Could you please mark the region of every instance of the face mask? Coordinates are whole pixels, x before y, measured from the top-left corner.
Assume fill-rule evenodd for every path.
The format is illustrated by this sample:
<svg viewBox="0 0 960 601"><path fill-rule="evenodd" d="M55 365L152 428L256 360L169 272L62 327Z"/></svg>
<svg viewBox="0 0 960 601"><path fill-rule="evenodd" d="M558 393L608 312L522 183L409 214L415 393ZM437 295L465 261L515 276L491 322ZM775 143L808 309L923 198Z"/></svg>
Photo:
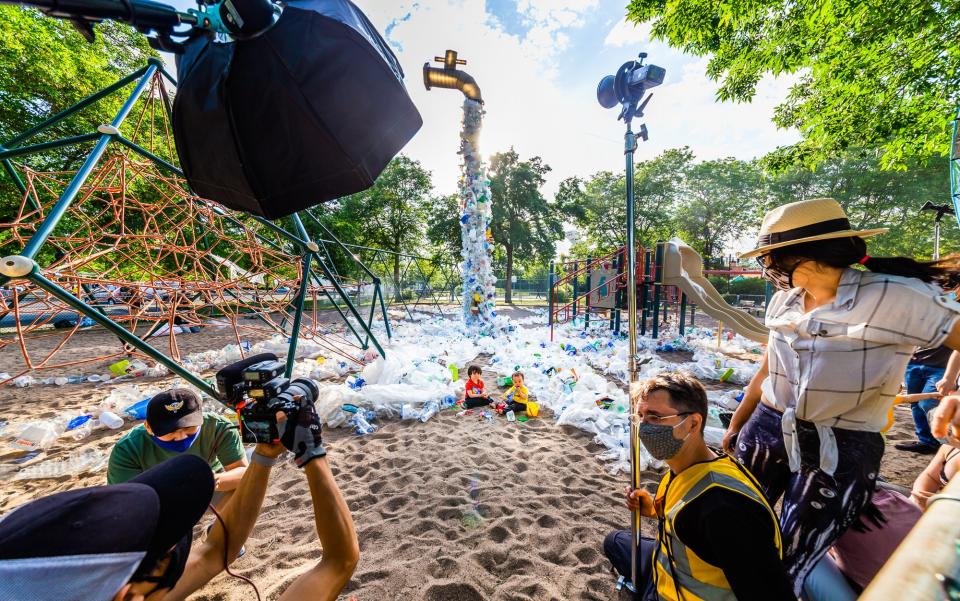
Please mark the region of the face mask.
<svg viewBox="0 0 960 601"><path fill-rule="evenodd" d="M164 441L155 436L152 436L153 442L163 449L172 452L181 453L189 449L198 436L199 434L199 430L198 432L184 439L175 441Z"/></svg>
<svg viewBox="0 0 960 601"><path fill-rule="evenodd" d="M785 291L793 288L792 279L792 272L785 272L771 265L771 266L762 266L762 277L771 283L775 289Z"/></svg>
<svg viewBox="0 0 960 601"><path fill-rule="evenodd" d="M690 433L682 439L676 439L673 435L674 429L685 422L686 418L675 426L642 423L638 424L638 437L644 446L654 458L663 461L675 457L680 451Z"/></svg>

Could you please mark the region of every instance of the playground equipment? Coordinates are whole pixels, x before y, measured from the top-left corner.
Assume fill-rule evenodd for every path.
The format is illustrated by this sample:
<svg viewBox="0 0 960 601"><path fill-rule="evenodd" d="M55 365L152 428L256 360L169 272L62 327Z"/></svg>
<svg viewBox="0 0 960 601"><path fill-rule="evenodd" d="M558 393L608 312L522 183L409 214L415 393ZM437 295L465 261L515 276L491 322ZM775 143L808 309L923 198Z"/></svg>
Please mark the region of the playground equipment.
<svg viewBox="0 0 960 601"><path fill-rule="evenodd" d="M703 261L698 253L677 238L662 244L662 253L658 244L658 254L662 254L662 270L658 272L661 285L673 285L682 290L684 295L717 321L728 326L737 333L756 342L766 342L768 338L768 330L752 316L741 310L728 305L715 288L703 274Z"/></svg>
<svg viewBox="0 0 960 601"><path fill-rule="evenodd" d="M217 399L216 389L178 362L177 327L217 323L231 327L242 350L244 331L280 334L288 339L287 376L291 374L299 340L309 339L347 360L356 361L370 345L383 356L383 346L371 330L377 312L382 316L387 337L390 330L380 281L312 213L304 212L323 232L325 243L312 239L298 213L287 219L294 231L255 215L235 213L194 195L187 187L172 148L169 119L172 110L164 79L175 80L155 61L1 145L0 162L23 196L15 217L0 226L0 249L6 255L0 262L0 318L11 316L12 336L0 344L20 347L26 369L46 369L137 354L153 359ZM81 318L59 331L46 328L66 313L92 320L121 340L114 353L56 363L53 358L85 324ZM131 88L113 120L90 133L57 137L68 117L103 98ZM50 173L12 162L54 149L94 144L79 170ZM340 247L369 283L339 276L327 247ZM334 307L342 319L343 332L321 324L317 311L323 305ZM159 331L167 332L169 353L164 354L145 341ZM362 317L356 303L363 295L370 299L369 313ZM44 351L38 359L30 350L37 343Z"/></svg>
<svg viewBox="0 0 960 601"><path fill-rule="evenodd" d="M463 298L463 316L465 325L476 328L482 333L491 333L496 315L495 304L495 278L492 272L492 236L489 229L492 218L492 203L490 187L479 151L478 141L482 125L483 107L479 88L471 76L457 69L457 65L465 65L467 61L457 58L457 52L448 49L443 57L435 57L435 61L443 63L443 68L430 67L426 62L423 68L424 85L428 91L433 87L460 90L464 95L460 153L463 158L460 190L461 215Z"/></svg>
<svg viewBox="0 0 960 601"><path fill-rule="evenodd" d="M702 257L677 238L666 242L661 242L653 249L638 248L637 252L636 295L639 300L639 333L645 336L649 328L652 338L658 338L661 320L672 307L676 309L679 332L684 334L689 310L689 327L694 327L697 308L744 337L759 342L767 341L767 330L757 319L742 310L729 305L704 275L722 273L754 276L760 272L752 270L722 270L704 271ZM585 324L589 325L592 314L607 314L612 331L620 331L621 312L625 307L627 284L623 266L625 262L625 248L616 251L600 258L551 265L550 325L552 338L554 324L563 322L582 313ZM574 291L571 300L562 304L557 301L560 289L571 286ZM563 270L563 275L556 277L557 266ZM579 281L586 278L586 288L581 288Z"/></svg>

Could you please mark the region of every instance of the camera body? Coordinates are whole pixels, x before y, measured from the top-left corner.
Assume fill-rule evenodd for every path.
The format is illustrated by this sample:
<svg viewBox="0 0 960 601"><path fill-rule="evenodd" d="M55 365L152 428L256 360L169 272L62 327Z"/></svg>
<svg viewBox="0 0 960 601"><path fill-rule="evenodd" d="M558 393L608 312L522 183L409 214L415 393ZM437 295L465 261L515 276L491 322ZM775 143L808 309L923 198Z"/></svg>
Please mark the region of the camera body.
<svg viewBox="0 0 960 601"><path fill-rule="evenodd" d="M308 379L296 379L292 381L282 375L286 366L270 353L264 353L241 360L218 371L216 377L217 387L227 405L238 413L242 439L246 443L277 443L280 437L277 419L278 412L288 414L299 406L302 397L306 397L309 402L315 402L320 390L313 381Z"/></svg>

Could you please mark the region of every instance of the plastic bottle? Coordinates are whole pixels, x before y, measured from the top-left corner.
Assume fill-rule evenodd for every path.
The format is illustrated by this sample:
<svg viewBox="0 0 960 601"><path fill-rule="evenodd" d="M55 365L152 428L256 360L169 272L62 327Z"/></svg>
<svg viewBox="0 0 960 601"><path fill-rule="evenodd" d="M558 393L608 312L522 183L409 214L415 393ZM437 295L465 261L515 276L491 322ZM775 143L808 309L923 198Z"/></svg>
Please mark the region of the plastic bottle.
<svg viewBox="0 0 960 601"><path fill-rule="evenodd" d="M13 479L17 480L48 478L54 478L82 473L87 471L99 469L106 465L107 458L100 450L88 448L80 452L72 454L63 460L48 460L25 468L19 471Z"/></svg>
<svg viewBox="0 0 960 601"><path fill-rule="evenodd" d="M377 427L369 423L361 412L357 412L346 422L353 428L356 435L361 436L377 431Z"/></svg>
<svg viewBox="0 0 960 601"><path fill-rule="evenodd" d="M402 420L417 419L419 416L419 412L416 412L413 406L407 403L403 403L400 408L400 419Z"/></svg>
<svg viewBox="0 0 960 601"><path fill-rule="evenodd" d="M451 363L447 366L451 373L452 381L456 382L459 378L459 374L458 369L456 365L452 363Z"/></svg>
<svg viewBox="0 0 960 601"><path fill-rule="evenodd" d="M54 443L61 433L53 422L49 421L40 421L27 424L16 438L11 444L17 448L29 451L38 450L46 450Z"/></svg>
<svg viewBox="0 0 960 601"><path fill-rule="evenodd" d="M430 400L425 403L418 417L419 421L423 423L427 422L429 419L439 411L439 403L435 400Z"/></svg>
<svg viewBox="0 0 960 601"><path fill-rule="evenodd" d="M111 429L117 429L122 427L125 421L118 415L110 411L102 411L99 417L100 423Z"/></svg>
<svg viewBox="0 0 960 601"><path fill-rule="evenodd" d="M69 430L70 437L75 441L79 441L89 436L92 432L95 425L99 425L99 421L90 419L77 427Z"/></svg>

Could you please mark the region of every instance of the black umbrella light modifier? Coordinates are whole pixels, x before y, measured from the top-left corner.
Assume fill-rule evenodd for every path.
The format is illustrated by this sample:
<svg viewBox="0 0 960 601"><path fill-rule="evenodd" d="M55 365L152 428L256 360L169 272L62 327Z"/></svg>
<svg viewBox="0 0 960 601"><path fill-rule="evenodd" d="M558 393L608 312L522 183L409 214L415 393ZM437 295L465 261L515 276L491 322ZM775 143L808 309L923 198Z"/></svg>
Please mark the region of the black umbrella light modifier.
<svg viewBox="0 0 960 601"><path fill-rule="evenodd" d="M403 85L403 72L396 57L364 14L348 0L296 0L286 3L276 24L251 39L222 43L211 34L189 39L177 61L179 83L173 109L174 136L182 167L194 192L230 208L274 219L369 187L389 162L422 126L422 119Z"/></svg>

